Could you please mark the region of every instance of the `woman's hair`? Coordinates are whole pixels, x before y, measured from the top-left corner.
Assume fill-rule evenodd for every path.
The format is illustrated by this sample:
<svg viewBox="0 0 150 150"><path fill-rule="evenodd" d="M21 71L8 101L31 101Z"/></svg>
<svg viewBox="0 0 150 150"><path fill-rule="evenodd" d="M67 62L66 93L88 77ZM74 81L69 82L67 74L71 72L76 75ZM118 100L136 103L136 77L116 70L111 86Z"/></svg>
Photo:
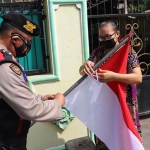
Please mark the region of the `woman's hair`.
<svg viewBox="0 0 150 150"><path fill-rule="evenodd" d="M111 24L113 28L115 31L119 30L118 22L116 21L111 20L107 20L107 21L102 22L99 27L100 28L108 24Z"/></svg>

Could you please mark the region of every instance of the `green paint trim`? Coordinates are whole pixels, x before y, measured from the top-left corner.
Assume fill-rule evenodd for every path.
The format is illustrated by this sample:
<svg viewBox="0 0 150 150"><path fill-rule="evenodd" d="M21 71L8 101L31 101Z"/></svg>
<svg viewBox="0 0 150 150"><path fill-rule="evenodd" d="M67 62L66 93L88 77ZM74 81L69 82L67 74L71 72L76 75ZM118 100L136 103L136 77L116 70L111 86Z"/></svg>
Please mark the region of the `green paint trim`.
<svg viewBox="0 0 150 150"><path fill-rule="evenodd" d="M52 34L48 35L51 38L47 41L50 42L51 42L51 51L52 57L53 71L53 75L45 74L47 75L36 76L29 78L29 87L30 87L34 86L32 84L40 83L42 82L46 82L54 80L58 80L60 79L58 59L58 56L56 32L55 18L54 11L54 5L57 4L61 4L59 5L66 4L81 4L81 13L82 31L82 37L83 51L84 61L86 61L88 59L89 55L89 51L88 36L87 19L87 5L85 0L48 0L46 1L47 5L43 5L47 7L48 8L45 8L47 12L47 15L50 20L49 24L48 25L49 32Z"/></svg>
<svg viewBox="0 0 150 150"><path fill-rule="evenodd" d="M53 5L56 4L61 4L59 5L66 4L81 4L81 15L82 31L82 39L84 55L84 63L89 57L89 47L88 32L88 28L87 23L88 25L87 18L87 1L83 0L48 0L49 4ZM53 13L54 7L49 9L51 10L50 13ZM51 18L53 20L54 20L54 16L52 16L54 14L51 14Z"/></svg>
<svg viewBox="0 0 150 150"><path fill-rule="evenodd" d="M49 32L52 34L48 35L50 38L49 40L49 37L47 42L51 42L51 50L52 58L53 70L53 74L51 75L46 75L36 76L29 78L29 86L32 91L34 91L34 89L33 84L45 82L56 80L59 80L60 78L59 72L58 57L58 53L57 46L55 22L54 9L54 4L61 4L59 5L66 4L81 4L81 14L82 32L82 36L83 54L84 58L83 59L84 62L88 59L89 55L89 43L88 39L87 14L87 1L83 0L46 0L45 5L43 6L48 7L44 9L47 11L47 15L50 19L48 26ZM89 135L92 141L95 143L94 136L94 135L90 130L90 134ZM65 149L64 145L63 147L60 147L52 149L50 150L65 150Z"/></svg>
<svg viewBox="0 0 150 150"><path fill-rule="evenodd" d="M31 90L34 91L34 88L32 83L28 81L28 85Z"/></svg>
<svg viewBox="0 0 150 150"><path fill-rule="evenodd" d="M45 149L48 150L66 150L65 146L57 146L59 147L49 148L51 149Z"/></svg>
<svg viewBox="0 0 150 150"><path fill-rule="evenodd" d="M55 26L56 28L55 22L54 11L54 7L52 2L50 1L48 1L49 10L51 11L47 11L51 14L47 15L50 17L50 27L51 37L51 41L48 42L51 42L52 48L51 46L53 58L53 62L54 68L53 66L54 70L54 74L58 79L59 77L59 73L58 58L57 46L56 37L56 30Z"/></svg>
<svg viewBox="0 0 150 150"><path fill-rule="evenodd" d="M84 61L88 61L87 60L89 57L89 45L88 32L88 28L87 23L88 25L87 19L88 18L84 16L87 16L87 1L83 0L82 15L83 30L83 34L82 32L83 36L83 40L84 52Z"/></svg>
<svg viewBox="0 0 150 150"><path fill-rule="evenodd" d="M82 3L86 0L47 0L53 3L54 4L75 4Z"/></svg>
<svg viewBox="0 0 150 150"><path fill-rule="evenodd" d="M91 131L89 131L89 136L94 144L95 144L95 140L94 133Z"/></svg>

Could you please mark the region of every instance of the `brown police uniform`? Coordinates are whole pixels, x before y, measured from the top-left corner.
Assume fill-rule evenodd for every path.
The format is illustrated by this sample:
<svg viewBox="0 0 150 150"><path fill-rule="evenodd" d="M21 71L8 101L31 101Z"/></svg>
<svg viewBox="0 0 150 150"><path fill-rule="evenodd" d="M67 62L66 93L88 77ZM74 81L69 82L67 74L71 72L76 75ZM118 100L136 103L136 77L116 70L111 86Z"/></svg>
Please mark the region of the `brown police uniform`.
<svg viewBox="0 0 150 150"><path fill-rule="evenodd" d="M60 103L56 100L49 100L43 101L43 97L32 92L29 88L27 84L26 76L25 76L23 68L17 62L8 49L0 44L0 150L26 150L26 139L27 135L30 125L30 121L40 121L38 122L54 121L58 120L62 118L62 112ZM38 25L23 16L19 13L7 14L3 19L21 30L26 33L34 36L39 34ZM12 19L12 15L18 17L18 16L23 20L20 24L16 22L17 26ZM29 27L33 25L34 29ZM19 26L23 24L22 28Z"/></svg>

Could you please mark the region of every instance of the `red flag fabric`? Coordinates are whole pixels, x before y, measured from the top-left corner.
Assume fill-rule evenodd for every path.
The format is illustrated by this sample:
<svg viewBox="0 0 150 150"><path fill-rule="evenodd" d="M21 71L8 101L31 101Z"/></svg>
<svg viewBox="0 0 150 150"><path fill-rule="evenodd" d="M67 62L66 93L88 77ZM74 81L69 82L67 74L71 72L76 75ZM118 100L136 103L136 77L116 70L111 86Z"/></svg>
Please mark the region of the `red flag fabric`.
<svg viewBox="0 0 150 150"><path fill-rule="evenodd" d="M141 139L138 133L136 128L135 127L133 120L126 103L126 84L125 84L121 82L113 81L115 82L108 82L107 84L114 92L117 96L120 103L120 104L122 111L125 122L127 126L140 141L141 141ZM118 51L105 63L100 67L101 69L106 70L112 71L117 73L124 74L126 73L127 64L127 60L129 51L129 48L130 40Z"/></svg>

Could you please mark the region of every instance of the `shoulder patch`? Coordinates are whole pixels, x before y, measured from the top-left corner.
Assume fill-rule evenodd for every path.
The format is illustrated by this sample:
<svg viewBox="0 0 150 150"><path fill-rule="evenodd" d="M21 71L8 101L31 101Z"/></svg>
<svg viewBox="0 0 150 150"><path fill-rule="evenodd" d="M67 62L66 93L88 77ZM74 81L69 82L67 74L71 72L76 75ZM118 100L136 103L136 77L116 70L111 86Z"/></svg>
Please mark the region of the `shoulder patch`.
<svg viewBox="0 0 150 150"><path fill-rule="evenodd" d="M12 64L9 66L13 72L20 76L22 72L21 73L21 69L17 66L18 65Z"/></svg>

